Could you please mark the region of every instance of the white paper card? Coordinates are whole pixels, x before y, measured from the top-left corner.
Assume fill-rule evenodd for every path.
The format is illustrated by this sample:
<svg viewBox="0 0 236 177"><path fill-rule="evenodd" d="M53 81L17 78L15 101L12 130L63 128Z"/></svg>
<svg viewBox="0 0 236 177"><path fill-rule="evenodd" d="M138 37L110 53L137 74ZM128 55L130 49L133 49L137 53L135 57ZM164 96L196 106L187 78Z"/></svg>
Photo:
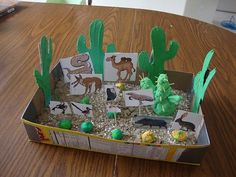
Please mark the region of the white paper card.
<svg viewBox="0 0 236 177"><path fill-rule="evenodd" d="M67 102L51 101L50 102L49 106L50 108L50 113L55 115L60 114L72 114L71 110L68 103Z"/></svg>
<svg viewBox="0 0 236 177"><path fill-rule="evenodd" d="M143 106L152 105L154 104L153 91L150 89L146 89L148 90L142 90L128 91L124 91L124 92L123 96L124 94L125 104L127 106Z"/></svg>
<svg viewBox="0 0 236 177"><path fill-rule="evenodd" d="M60 59L60 64L63 72L64 78L64 82L66 83L70 82L70 75L73 74L90 74L94 73L94 71L91 59L89 53L85 53L83 54L79 54L72 57L71 57Z"/></svg>
<svg viewBox="0 0 236 177"><path fill-rule="evenodd" d="M134 81L136 80L137 62L138 54L136 53L105 53L104 68L104 81Z"/></svg>
<svg viewBox="0 0 236 177"><path fill-rule="evenodd" d="M121 109L117 106L108 105L106 106L107 112L113 112L120 113L121 111Z"/></svg>
<svg viewBox="0 0 236 177"><path fill-rule="evenodd" d="M176 130L176 129L179 130L179 129L187 131L191 131L195 132L195 137L198 138L200 131L203 125L204 121L203 115L195 113L185 111L181 110L178 110L177 114L173 123L172 124L171 129Z"/></svg>
<svg viewBox="0 0 236 177"><path fill-rule="evenodd" d="M106 85L104 86L106 95L106 101L114 101L117 97L119 94L119 89L114 85Z"/></svg>
<svg viewBox="0 0 236 177"><path fill-rule="evenodd" d="M102 85L102 74L73 74L72 76L71 74L70 89L70 94L73 95L83 95L87 93L92 93L97 91L101 89Z"/></svg>
<svg viewBox="0 0 236 177"><path fill-rule="evenodd" d="M71 102L71 106L74 114L80 115L84 115L88 117L92 117L93 116L92 109L92 105L84 104L73 102Z"/></svg>

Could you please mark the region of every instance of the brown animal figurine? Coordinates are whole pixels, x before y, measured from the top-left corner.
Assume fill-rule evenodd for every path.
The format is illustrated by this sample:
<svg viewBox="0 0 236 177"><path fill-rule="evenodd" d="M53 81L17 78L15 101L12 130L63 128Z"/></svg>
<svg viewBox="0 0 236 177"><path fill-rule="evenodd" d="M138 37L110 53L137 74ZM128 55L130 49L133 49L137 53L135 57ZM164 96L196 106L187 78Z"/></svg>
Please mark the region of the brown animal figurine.
<svg viewBox="0 0 236 177"><path fill-rule="evenodd" d="M193 123L181 120L184 118L189 114L187 112L183 114L180 116L181 117L174 121L177 122L178 122L181 127L181 129L185 128L187 131L190 130L195 132L195 125Z"/></svg>
<svg viewBox="0 0 236 177"><path fill-rule="evenodd" d="M107 63L108 62L111 61L112 65L112 67L117 69L118 70L117 72L118 80L116 81L129 81L131 77L133 72L135 72L135 68L133 66L132 59L130 58L122 57L120 61L121 62L116 63L115 60L116 56L113 55L113 56L106 58ZM121 71L126 71L126 75L124 79L121 78Z"/></svg>
<svg viewBox="0 0 236 177"><path fill-rule="evenodd" d="M71 83L74 86L72 87L76 87L79 83L80 84L85 87L85 94L87 93L91 93L92 85L95 84L95 93L96 91L101 89L102 83L101 79L97 77L90 77L82 78L82 77L79 73L79 77L75 76L76 79L77 80Z"/></svg>

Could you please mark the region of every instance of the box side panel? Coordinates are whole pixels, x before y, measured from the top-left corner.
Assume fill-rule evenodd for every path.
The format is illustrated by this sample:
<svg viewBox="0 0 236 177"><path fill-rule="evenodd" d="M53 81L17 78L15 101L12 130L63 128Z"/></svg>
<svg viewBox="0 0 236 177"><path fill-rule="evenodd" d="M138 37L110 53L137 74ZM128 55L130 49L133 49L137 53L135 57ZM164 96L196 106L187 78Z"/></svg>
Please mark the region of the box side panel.
<svg viewBox="0 0 236 177"><path fill-rule="evenodd" d="M170 83L174 83L174 85L172 87L175 89L181 90L185 92L190 93L192 92L193 79L193 75L192 73L188 73L175 71L166 71Z"/></svg>
<svg viewBox="0 0 236 177"><path fill-rule="evenodd" d="M166 148L155 146L150 146L139 144L134 144L133 149L132 156L142 158L152 159L157 160L167 160L166 157L167 159L168 152L168 148Z"/></svg>
<svg viewBox="0 0 236 177"><path fill-rule="evenodd" d="M33 122L36 122L37 121L38 111L37 113L37 108L34 106L33 101L31 101L28 106L24 114L23 115L23 119Z"/></svg>
<svg viewBox="0 0 236 177"><path fill-rule="evenodd" d="M76 134L65 132L54 130L50 129L49 132L52 142L52 144L57 145L68 147L80 149L83 149L90 150L90 146L89 141L87 136L83 136Z"/></svg>
<svg viewBox="0 0 236 177"><path fill-rule="evenodd" d="M107 139L102 139L93 137L89 137L91 148L92 151L102 152L104 153L115 154L119 155L132 156L133 144L129 144L121 142L111 141L105 140Z"/></svg>
<svg viewBox="0 0 236 177"><path fill-rule="evenodd" d="M25 123L24 124L25 128L28 136L30 140L38 142L40 142L40 138L37 132L37 131L36 127L29 125Z"/></svg>

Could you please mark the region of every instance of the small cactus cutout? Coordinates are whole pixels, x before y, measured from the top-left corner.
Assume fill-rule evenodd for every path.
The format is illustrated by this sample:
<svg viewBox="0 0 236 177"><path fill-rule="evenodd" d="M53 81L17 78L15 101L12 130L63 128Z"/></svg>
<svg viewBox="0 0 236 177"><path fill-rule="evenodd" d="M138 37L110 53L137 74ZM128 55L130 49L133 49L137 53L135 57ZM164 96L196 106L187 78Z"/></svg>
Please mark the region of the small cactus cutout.
<svg viewBox="0 0 236 177"><path fill-rule="evenodd" d="M156 79L160 74L164 73L164 65L165 61L169 60L176 56L179 46L179 44L175 41L170 41L170 45L169 49L166 49L166 38L165 33L163 29L159 27L154 27L151 31L151 37L152 47L153 47L150 59L148 53L143 51L139 54L138 65L141 70L148 72L148 77L153 81L151 82L155 83Z"/></svg>
<svg viewBox="0 0 236 177"><path fill-rule="evenodd" d="M49 71L50 69L50 65L52 61L52 40L51 38L47 39L44 35L41 39L39 46L39 52L41 69L41 73L37 70L34 71L34 76L39 87L43 91L44 95L45 102L45 106L48 106L50 102L51 98L51 88L50 75Z"/></svg>
<svg viewBox="0 0 236 177"><path fill-rule="evenodd" d="M87 48L86 45L86 38L84 35L80 35L77 42L77 51L80 53L84 53L89 52L93 65L93 67L95 71L96 74L103 74L104 70L104 58L105 54L103 50L103 42L104 26L103 21L99 20L94 20L90 25L90 29L89 34L90 32L90 48ZM115 45L112 43L107 46L107 52L115 52Z"/></svg>
<svg viewBox="0 0 236 177"><path fill-rule="evenodd" d="M198 72L194 79L194 85L193 87L195 95L192 110L192 112L196 113L199 111L199 107L200 103L203 99L207 88L210 82L214 76L216 72L216 68L215 68L209 72L209 70L208 70L210 62L213 56L214 52L212 49L211 51L209 51L204 60L203 66L201 71Z"/></svg>

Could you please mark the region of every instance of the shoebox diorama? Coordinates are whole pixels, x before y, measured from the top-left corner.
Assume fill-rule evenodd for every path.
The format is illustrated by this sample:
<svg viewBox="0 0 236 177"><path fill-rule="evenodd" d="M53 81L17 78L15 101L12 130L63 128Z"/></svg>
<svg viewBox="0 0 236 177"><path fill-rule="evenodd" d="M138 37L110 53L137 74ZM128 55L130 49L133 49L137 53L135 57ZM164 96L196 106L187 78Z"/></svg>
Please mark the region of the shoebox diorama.
<svg viewBox="0 0 236 177"><path fill-rule="evenodd" d="M203 115L200 106L207 88L217 69L210 70L208 67L214 52L212 50L206 55L202 69L195 76L191 73L164 70L165 61L173 59L177 53L179 46L177 42L172 40L167 50L165 32L161 27L154 27L151 31L152 52L149 58L148 52L134 53L121 53L115 52L115 44L108 44L106 54L102 49L104 26L101 20L94 20L90 26L90 48L86 48L86 36L80 35L77 45L78 55L62 59L50 73L50 66L52 58L52 42L51 38L42 37L39 46L41 72L35 70L34 75L39 88L28 105L23 115L22 120L30 140L36 142L106 153L141 158L199 165L210 143Z"/></svg>

